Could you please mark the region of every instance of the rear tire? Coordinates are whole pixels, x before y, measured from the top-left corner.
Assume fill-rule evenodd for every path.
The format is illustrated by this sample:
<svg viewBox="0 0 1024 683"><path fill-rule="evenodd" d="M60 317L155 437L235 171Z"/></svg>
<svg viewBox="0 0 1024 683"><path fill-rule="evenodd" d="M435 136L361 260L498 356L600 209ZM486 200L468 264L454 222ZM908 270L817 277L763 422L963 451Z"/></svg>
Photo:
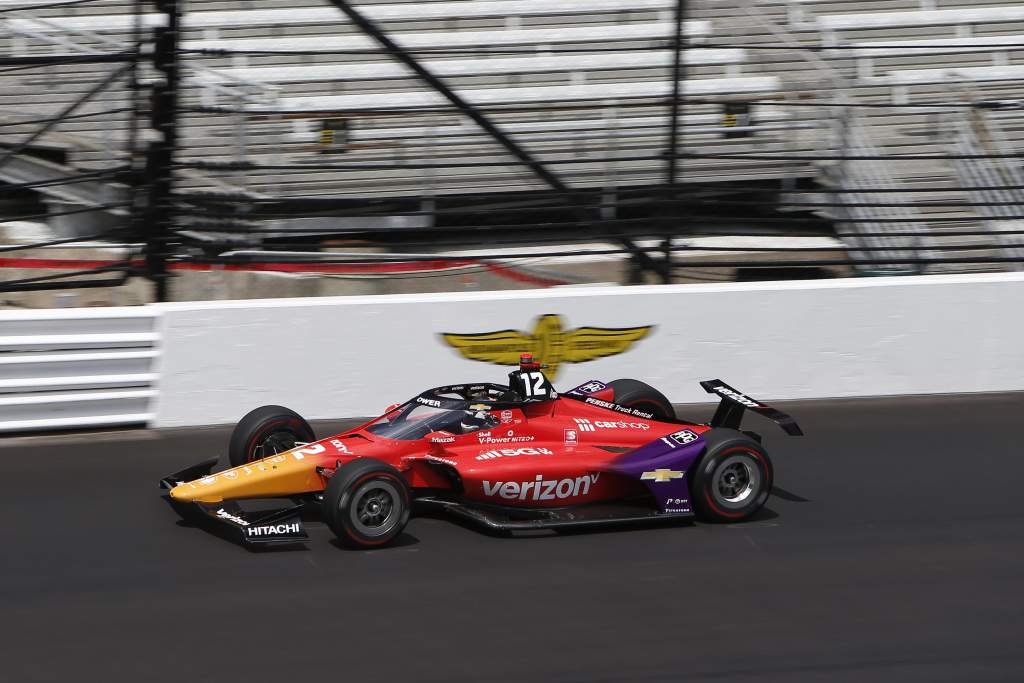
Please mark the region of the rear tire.
<svg viewBox="0 0 1024 683"><path fill-rule="evenodd" d="M759 443L738 431L727 429L715 429L705 433L707 446L704 454L692 471L691 486L691 497L694 509L699 519L712 522L736 522L748 519L762 507L770 494L773 482L773 466L766 452Z"/></svg>
<svg viewBox="0 0 1024 683"><path fill-rule="evenodd" d="M411 507L411 497L408 485L397 469L378 460L370 458L360 458L342 465L329 480L323 496L322 515L325 522L343 544L356 548L380 547L389 543L403 531L409 519Z"/></svg>
<svg viewBox="0 0 1024 683"><path fill-rule="evenodd" d="M299 415L290 409L280 406L271 405L258 408L245 415L237 424L233 431L229 444L229 461L232 467L238 466L294 448L297 442L315 442L315 435L309 424Z"/></svg>
<svg viewBox="0 0 1024 683"><path fill-rule="evenodd" d="M648 384L634 379L617 379L607 385L613 389L613 401L622 406L636 409L653 414L655 419L666 419L673 420L677 417L671 404L663 394Z"/></svg>

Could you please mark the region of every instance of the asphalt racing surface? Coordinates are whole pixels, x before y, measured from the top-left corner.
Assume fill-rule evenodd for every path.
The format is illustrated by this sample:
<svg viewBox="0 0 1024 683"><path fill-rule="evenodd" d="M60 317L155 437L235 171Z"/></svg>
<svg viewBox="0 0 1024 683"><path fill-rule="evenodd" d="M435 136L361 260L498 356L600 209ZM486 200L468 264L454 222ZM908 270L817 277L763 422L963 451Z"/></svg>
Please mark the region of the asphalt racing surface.
<svg viewBox="0 0 1024 683"><path fill-rule="evenodd" d="M181 525L157 490L158 477L225 449L228 430L104 433L0 439L0 502L4 530L0 571L0 680L21 683L37 681L510 681L1024 681L1024 454L1021 447L1024 395L803 403L781 406L797 417L808 436L795 439L753 416L775 460L777 493L756 521L733 526L694 524L513 539L489 536L442 519L414 518L397 547L368 552L339 549L325 526L310 525L311 542L298 551L251 552L202 530Z"/></svg>

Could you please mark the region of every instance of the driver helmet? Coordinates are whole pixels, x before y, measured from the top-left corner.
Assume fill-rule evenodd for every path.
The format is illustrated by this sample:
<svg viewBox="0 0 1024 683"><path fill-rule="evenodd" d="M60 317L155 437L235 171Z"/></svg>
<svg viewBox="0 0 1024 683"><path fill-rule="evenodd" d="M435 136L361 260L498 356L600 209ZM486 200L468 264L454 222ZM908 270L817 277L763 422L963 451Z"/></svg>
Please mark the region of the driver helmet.
<svg viewBox="0 0 1024 683"><path fill-rule="evenodd" d="M461 426L464 433L475 431L481 429L495 427L500 421L495 417L483 406L471 406L470 409L466 410L461 420Z"/></svg>

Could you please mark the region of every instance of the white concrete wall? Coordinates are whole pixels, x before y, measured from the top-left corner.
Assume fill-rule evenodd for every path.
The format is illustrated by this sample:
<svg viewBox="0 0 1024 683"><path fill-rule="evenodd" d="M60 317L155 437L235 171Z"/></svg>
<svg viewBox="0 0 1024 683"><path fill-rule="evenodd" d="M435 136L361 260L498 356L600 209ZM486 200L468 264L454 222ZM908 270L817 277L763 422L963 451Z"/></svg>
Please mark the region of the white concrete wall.
<svg viewBox="0 0 1024 683"><path fill-rule="evenodd" d="M561 314L567 328L656 325L654 332L623 354L562 367L555 385L566 389L586 379L632 377L651 382L677 403L708 401L696 381L718 377L757 398L777 399L1024 390L1024 274L987 274L795 282L636 287L567 288L519 292L377 296L160 305L163 341L156 426L232 423L251 408L270 403L287 405L311 419L375 414L427 387L464 381L504 381L508 368L466 360L438 339L441 332L473 333L512 329L530 331L538 315Z"/></svg>

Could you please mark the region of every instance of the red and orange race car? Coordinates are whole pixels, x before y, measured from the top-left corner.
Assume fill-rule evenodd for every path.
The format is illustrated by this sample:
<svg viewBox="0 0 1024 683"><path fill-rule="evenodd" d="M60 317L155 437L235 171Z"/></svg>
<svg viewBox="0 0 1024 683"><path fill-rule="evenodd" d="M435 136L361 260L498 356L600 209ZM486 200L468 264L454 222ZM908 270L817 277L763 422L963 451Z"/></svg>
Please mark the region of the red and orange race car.
<svg viewBox="0 0 1024 683"><path fill-rule="evenodd" d="M249 413L236 425L229 444L230 468L213 474L216 458L196 465L161 480L171 506L187 520L218 524L248 546L305 541L304 511L316 511L341 541L356 548L385 545L401 533L414 509L439 508L492 530L515 531L693 517L714 521L742 521L761 509L772 488L773 468L759 435L739 428L746 409L775 420L789 435L802 434L794 419L714 379L700 384L722 400L708 425L678 420L668 399L640 380L591 381L559 395L531 357L524 355L519 369L509 374L509 384L461 384L430 389L357 428L317 441L309 424L296 413L280 406L264 406ZM295 503L287 508L259 511L243 508L239 501L286 497Z"/></svg>

